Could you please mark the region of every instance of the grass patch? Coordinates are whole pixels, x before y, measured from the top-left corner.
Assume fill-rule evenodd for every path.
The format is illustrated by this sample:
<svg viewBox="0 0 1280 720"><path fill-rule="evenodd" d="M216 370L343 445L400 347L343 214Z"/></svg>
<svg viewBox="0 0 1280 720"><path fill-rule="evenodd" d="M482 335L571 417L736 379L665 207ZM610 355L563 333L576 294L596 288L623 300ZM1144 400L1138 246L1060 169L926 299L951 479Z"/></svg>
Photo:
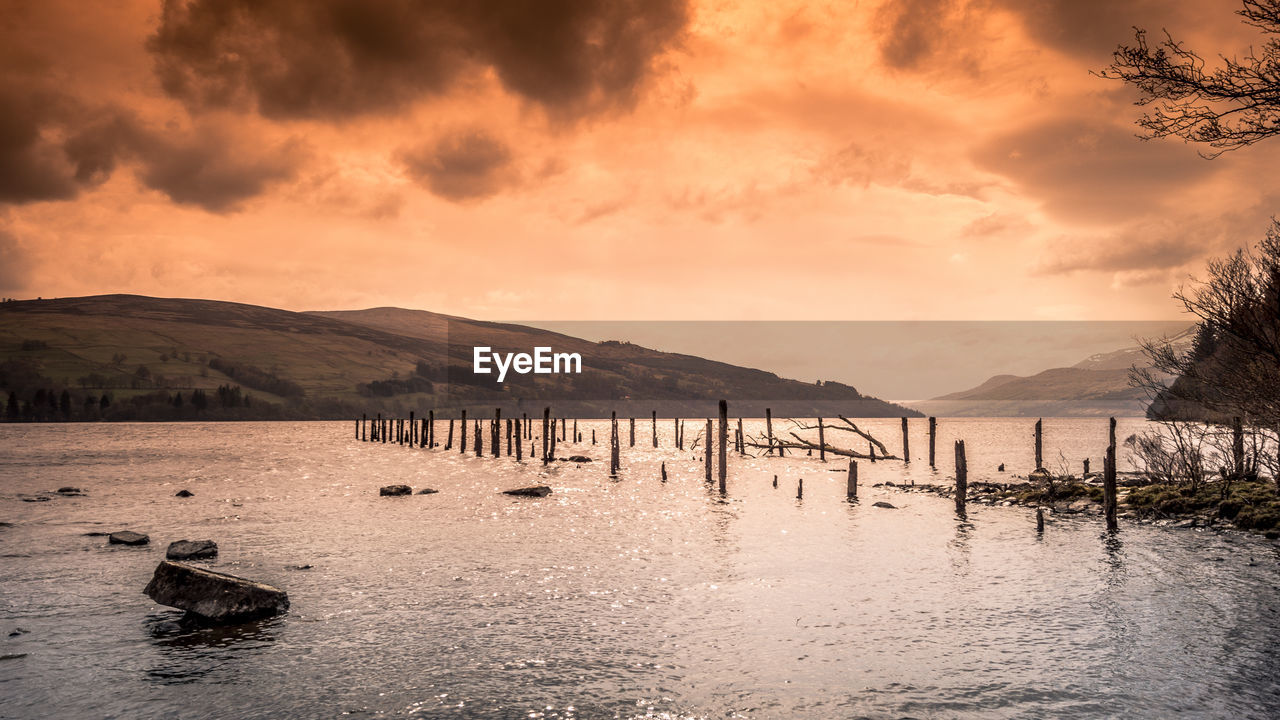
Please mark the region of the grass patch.
<svg viewBox="0 0 1280 720"><path fill-rule="evenodd" d="M1265 481L1237 481L1224 491L1223 483L1219 481L1205 484L1193 492L1190 488L1166 485L1155 485L1133 489L1126 500L1129 506L1141 514L1153 516L1170 516L1208 513L1229 520L1242 529L1269 530L1280 527L1280 497L1273 483Z"/></svg>

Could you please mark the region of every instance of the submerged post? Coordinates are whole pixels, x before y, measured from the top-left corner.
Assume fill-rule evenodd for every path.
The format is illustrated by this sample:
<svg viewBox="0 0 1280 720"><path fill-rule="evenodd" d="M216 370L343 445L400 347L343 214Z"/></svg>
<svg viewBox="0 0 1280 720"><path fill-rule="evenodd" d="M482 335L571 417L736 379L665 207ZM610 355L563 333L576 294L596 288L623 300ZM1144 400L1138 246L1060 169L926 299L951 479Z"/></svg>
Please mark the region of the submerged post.
<svg viewBox="0 0 1280 720"><path fill-rule="evenodd" d="M766 430L768 447L767 454L772 456L773 452L773 444L774 444L772 428L772 419L771 408L766 408Z"/></svg>
<svg viewBox="0 0 1280 720"><path fill-rule="evenodd" d="M1042 419L1038 419L1035 425L1034 452L1035 452L1035 469L1040 470L1043 466L1042 439Z"/></svg>
<svg viewBox="0 0 1280 720"><path fill-rule="evenodd" d="M745 438L743 432L742 418L740 416L737 420L737 434L736 441L737 449L740 454L745 454Z"/></svg>
<svg viewBox="0 0 1280 720"><path fill-rule="evenodd" d="M409 441L410 445L416 445L417 441L417 424L415 416L415 411L410 410L409 417L410 434Z"/></svg>
<svg viewBox="0 0 1280 720"><path fill-rule="evenodd" d="M454 419L450 417L448 428L447 436L447 440L445 450L449 450L452 448L454 435Z"/></svg>
<svg viewBox="0 0 1280 720"><path fill-rule="evenodd" d="M797 485L797 492L796 499L803 499L803 478L799 478Z"/></svg>
<svg viewBox="0 0 1280 720"><path fill-rule="evenodd" d="M713 451L712 430L712 422L709 417L706 421L705 440L704 444L705 448L705 479L709 484L712 480L712 455Z"/></svg>
<svg viewBox="0 0 1280 720"><path fill-rule="evenodd" d="M629 420L629 446L634 448L635 444L635 418L631 417Z"/></svg>
<svg viewBox="0 0 1280 720"><path fill-rule="evenodd" d="M652 411L652 444L654 448L658 448L657 427L657 414L656 409Z"/></svg>
<svg viewBox="0 0 1280 720"><path fill-rule="evenodd" d="M616 411L612 411L611 418L611 439L610 444L611 460L610 464L611 466L610 477L616 477L620 462L620 440L618 430L617 416Z"/></svg>
<svg viewBox="0 0 1280 720"><path fill-rule="evenodd" d="M1117 507L1117 479L1115 433L1115 419L1110 417L1109 426L1109 437L1110 443L1107 449L1104 465L1103 502L1106 525L1109 532L1118 530Z"/></svg>
<svg viewBox="0 0 1280 720"><path fill-rule="evenodd" d="M819 456L821 462L825 462L825 435L823 418L819 417L818 420L819 444Z"/></svg>
<svg viewBox="0 0 1280 720"><path fill-rule="evenodd" d="M496 458L501 457L501 429L502 425L501 418L501 408L495 408L493 429L492 434L492 456Z"/></svg>
<svg viewBox="0 0 1280 720"><path fill-rule="evenodd" d="M663 461L661 465L661 481L666 483L667 479L667 471L665 465L665 461Z"/></svg>
<svg viewBox="0 0 1280 720"><path fill-rule="evenodd" d="M483 457L483 438L481 430L482 426L480 419L474 420L475 428L474 437L475 453L477 457Z"/></svg>
<svg viewBox="0 0 1280 720"><path fill-rule="evenodd" d="M547 456L548 456L549 444L548 434L550 425L550 408L545 406L542 424L542 458L544 466L549 462Z"/></svg>
<svg viewBox="0 0 1280 720"><path fill-rule="evenodd" d="M722 398L719 402L718 456L719 467L718 471L719 487L721 493L726 492L727 462L727 401Z"/></svg>
<svg viewBox="0 0 1280 720"><path fill-rule="evenodd" d="M967 463L965 453L964 440L957 440L955 446L955 473L956 477L955 494L955 505L957 514L964 515L966 511L967 489Z"/></svg>
<svg viewBox="0 0 1280 720"><path fill-rule="evenodd" d="M573 424L573 438L572 442L577 443L581 441L581 437L578 431L578 420L579 419L575 418Z"/></svg>
<svg viewBox="0 0 1280 720"><path fill-rule="evenodd" d="M928 420L929 450L929 464L931 468L936 468L935 458L936 436L936 417L930 416Z"/></svg>
<svg viewBox="0 0 1280 720"><path fill-rule="evenodd" d="M467 428L466 411L464 408L461 412L460 427L460 453L465 454L467 450Z"/></svg>
<svg viewBox="0 0 1280 720"><path fill-rule="evenodd" d="M856 462L850 458L848 466L847 487L847 499L857 499L858 471Z"/></svg>
<svg viewBox="0 0 1280 720"><path fill-rule="evenodd" d="M555 460L557 437L555 431L555 423L553 419L552 424L552 430L549 445L549 455L548 462Z"/></svg>
<svg viewBox="0 0 1280 720"><path fill-rule="evenodd" d="M512 419L508 418L505 424L505 435L507 450L506 454L509 458L512 454L513 423Z"/></svg>
<svg viewBox="0 0 1280 720"><path fill-rule="evenodd" d="M427 431L427 447L432 448L436 447L435 428L434 409L430 410L429 409Z"/></svg>
<svg viewBox="0 0 1280 720"><path fill-rule="evenodd" d="M515 445L516 462L522 461L523 445L523 428L521 423L521 419L515 419L514 423Z"/></svg>
<svg viewBox="0 0 1280 720"><path fill-rule="evenodd" d="M910 463L909 435L908 428L908 419L904 416L901 420L901 426L903 449L903 459L904 463Z"/></svg>
<svg viewBox="0 0 1280 720"><path fill-rule="evenodd" d="M1036 513L1036 517L1037 533L1043 534L1045 527L1045 521L1043 508L1037 508Z"/></svg>

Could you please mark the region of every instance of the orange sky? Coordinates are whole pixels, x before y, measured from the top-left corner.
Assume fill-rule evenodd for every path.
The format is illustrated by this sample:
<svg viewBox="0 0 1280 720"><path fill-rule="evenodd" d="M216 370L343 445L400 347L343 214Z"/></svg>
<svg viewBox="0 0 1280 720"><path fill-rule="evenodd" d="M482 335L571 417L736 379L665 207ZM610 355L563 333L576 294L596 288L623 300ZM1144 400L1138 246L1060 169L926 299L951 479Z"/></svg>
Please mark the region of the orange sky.
<svg viewBox="0 0 1280 720"><path fill-rule="evenodd" d="M925 0L754 4L654 0L512 3L197 0L171 3L0 2L0 293L23 298L123 292L232 300L299 310L399 305L489 319L1094 319L1179 317L1169 292L1211 256L1257 240L1280 203L1280 144L1256 146L1209 161L1178 141L1143 142L1135 138L1133 94L1093 75L1137 26L1168 30L1194 48L1238 54L1259 38L1233 15L1234 3L1084 0Z"/></svg>

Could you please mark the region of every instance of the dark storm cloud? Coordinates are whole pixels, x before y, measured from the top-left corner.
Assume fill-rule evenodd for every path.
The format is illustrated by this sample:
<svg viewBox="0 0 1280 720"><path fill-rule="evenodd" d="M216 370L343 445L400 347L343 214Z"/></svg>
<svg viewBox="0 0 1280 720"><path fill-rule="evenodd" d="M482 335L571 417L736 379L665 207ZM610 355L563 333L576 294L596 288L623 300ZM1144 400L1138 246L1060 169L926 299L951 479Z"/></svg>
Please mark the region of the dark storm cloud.
<svg viewBox="0 0 1280 720"><path fill-rule="evenodd" d="M953 33L947 26L954 22L957 6L954 0L906 0L902 2L890 2L882 6L876 15L881 31L880 52L885 63L896 69L914 69L925 59L934 54L941 43Z"/></svg>
<svg viewBox="0 0 1280 720"><path fill-rule="evenodd" d="M28 275L34 264L29 257L27 253L18 243L11 233L0 227L0 292L11 292L25 289L27 283Z"/></svg>
<svg viewBox="0 0 1280 720"><path fill-rule="evenodd" d="M1106 61L1118 45L1132 39L1135 25L1156 32L1167 26L1170 30L1188 18L1180 7L1166 0L993 0L992 5L1018 15L1030 34L1039 41L1068 53L1086 58L1097 58ZM1239 7L1239 3L1207 3L1206 8L1227 17Z"/></svg>
<svg viewBox="0 0 1280 720"><path fill-rule="evenodd" d="M517 182L518 178L512 163L512 155L508 145L481 130L468 130L447 135L429 145L403 152L400 159L410 177L436 195L455 202L475 200L490 196Z"/></svg>
<svg viewBox="0 0 1280 720"><path fill-rule="evenodd" d="M16 83L0 85L0 203L19 203L72 198L78 193L80 183L75 179L76 171L59 142L49 137L48 129L60 129L67 121L66 99L55 94L44 92L39 88Z"/></svg>
<svg viewBox="0 0 1280 720"><path fill-rule="evenodd" d="M1221 167L1198 156L1193 148L1178 144L1137 141L1129 128L1116 126L1091 118L1062 118L1036 124L994 139L977 148L973 156L978 166L1013 180L1029 197L1039 200L1048 213L1070 222L1124 221L1157 209L1169 202L1171 194L1188 187Z"/></svg>
<svg viewBox="0 0 1280 720"><path fill-rule="evenodd" d="M185 135L159 134L149 136L138 146L139 178L146 186L163 193L176 203L195 205L215 213L234 211L245 201L262 193L273 183L293 178L309 153L299 141L291 140L265 148L234 136L224 128L203 127Z"/></svg>
<svg viewBox="0 0 1280 720"><path fill-rule="evenodd" d="M676 42L689 18L685 0L547 0L540 2L509 2L505 0L381 0L373 3L354 0L190 0L166 0L158 29L149 42L164 89L193 108L255 105L260 114L275 118L338 118L395 110L416 99L445 92L471 70L491 68L507 89L544 107L553 114L570 117L630 104L657 55Z"/></svg>

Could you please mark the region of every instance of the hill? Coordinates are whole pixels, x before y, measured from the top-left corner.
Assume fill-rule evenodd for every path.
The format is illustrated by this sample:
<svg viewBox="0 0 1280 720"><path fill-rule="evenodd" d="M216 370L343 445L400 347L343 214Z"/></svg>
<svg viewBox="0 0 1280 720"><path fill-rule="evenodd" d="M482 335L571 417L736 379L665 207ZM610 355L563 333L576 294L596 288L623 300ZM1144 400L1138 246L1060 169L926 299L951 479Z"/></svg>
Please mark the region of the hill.
<svg viewBox="0 0 1280 720"><path fill-rule="evenodd" d="M1145 365L1146 359L1138 345L1106 353L1095 354L1070 367L1048 369L1030 376L998 375L973 388L944 395L915 405L917 409L935 415L1000 417L1143 416L1149 399L1143 390L1129 387L1130 368ZM1191 336L1190 329L1173 337L1175 345L1190 343Z"/></svg>
<svg viewBox="0 0 1280 720"><path fill-rule="evenodd" d="M917 414L838 383L813 384L780 378L772 373L685 355L661 352L622 341L594 342L525 326L472 320L423 311L387 308L354 311L298 312L220 301L111 295L0 303L0 388L10 400L5 415L11 419L150 419L349 418L365 412L399 415L430 409L540 413L548 403L564 416L605 417L614 409L623 414L697 417L714 413L717 398L729 399L735 415L757 415L770 406L780 415L900 416ZM582 355L582 374L509 376L505 383L471 373L472 346L485 344L496 351L529 352L538 345Z"/></svg>

